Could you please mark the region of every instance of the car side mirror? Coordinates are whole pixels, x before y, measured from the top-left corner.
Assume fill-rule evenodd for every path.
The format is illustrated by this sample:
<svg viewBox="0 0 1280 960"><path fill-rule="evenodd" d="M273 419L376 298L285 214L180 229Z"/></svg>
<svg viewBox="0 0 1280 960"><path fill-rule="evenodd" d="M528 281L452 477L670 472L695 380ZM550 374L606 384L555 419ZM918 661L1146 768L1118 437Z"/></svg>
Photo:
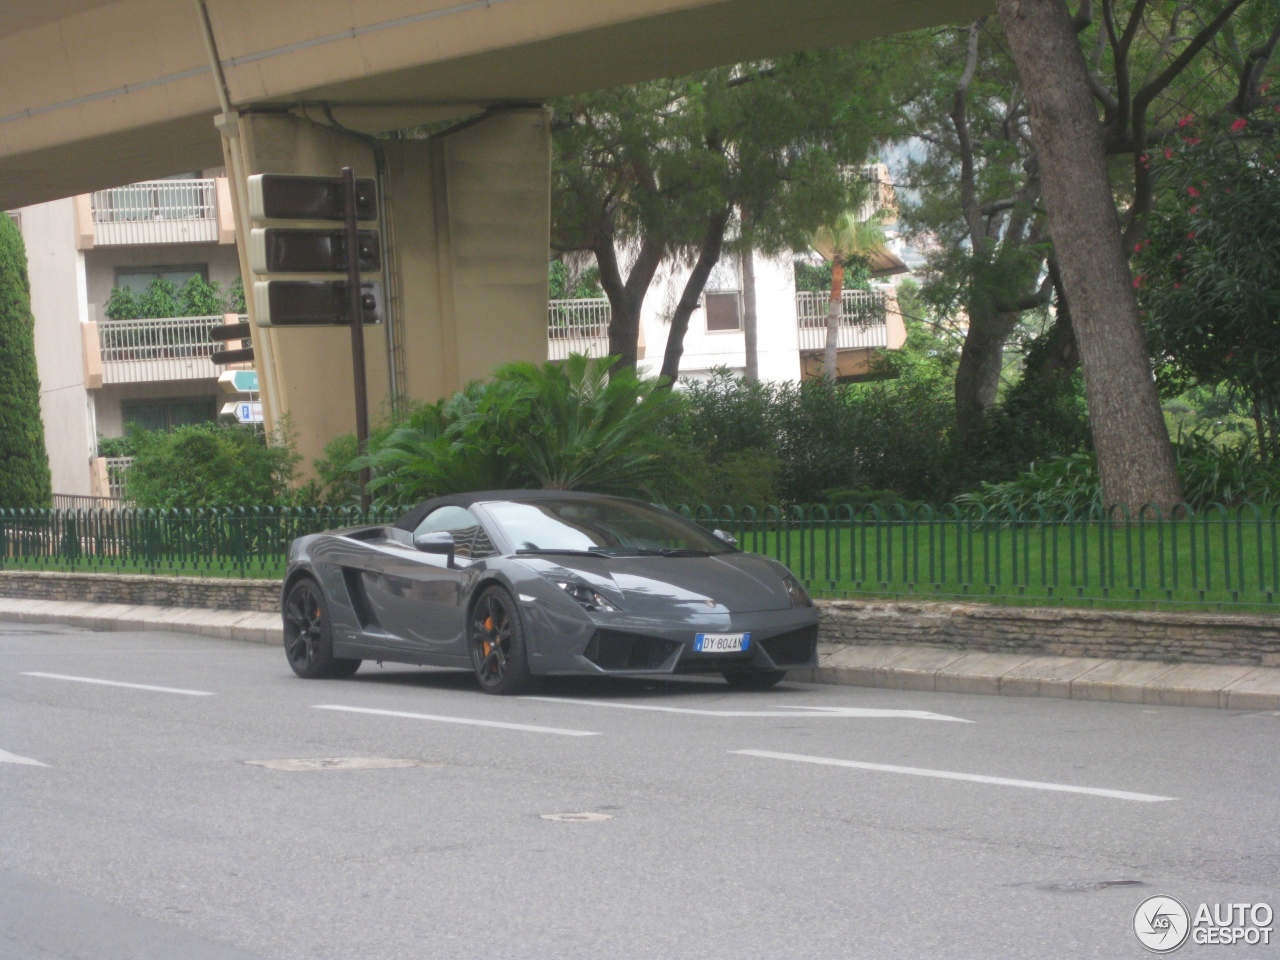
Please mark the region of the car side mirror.
<svg viewBox="0 0 1280 960"><path fill-rule="evenodd" d="M453 535L449 532L440 531L420 534L414 537L414 545L419 551L432 554L443 554L447 556L447 564L451 569L454 565L454 561L456 545Z"/></svg>
<svg viewBox="0 0 1280 960"><path fill-rule="evenodd" d="M713 535L727 544L732 547L737 547L737 539L725 531L719 529L713 530Z"/></svg>

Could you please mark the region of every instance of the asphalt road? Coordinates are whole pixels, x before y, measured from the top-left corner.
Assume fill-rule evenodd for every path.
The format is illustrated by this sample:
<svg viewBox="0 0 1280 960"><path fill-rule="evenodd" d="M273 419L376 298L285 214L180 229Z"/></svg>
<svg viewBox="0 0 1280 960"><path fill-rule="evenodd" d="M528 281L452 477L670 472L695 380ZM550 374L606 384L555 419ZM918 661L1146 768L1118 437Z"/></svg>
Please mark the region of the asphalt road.
<svg viewBox="0 0 1280 960"><path fill-rule="evenodd" d="M713 680L554 682L532 700L485 697L466 675L368 664L351 681L295 679L280 650L175 634L94 633L61 627L0 624L0 956L7 960L177 960L466 958L689 958L1117 958L1149 956L1132 933L1134 911L1145 897L1163 893L1187 902L1266 902L1280 911L1280 714L907 692L786 683L771 693L738 693ZM248 762L372 757L404 764L288 770ZM1184 946L1175 956L1276 957L1272 947Z"/></svg>

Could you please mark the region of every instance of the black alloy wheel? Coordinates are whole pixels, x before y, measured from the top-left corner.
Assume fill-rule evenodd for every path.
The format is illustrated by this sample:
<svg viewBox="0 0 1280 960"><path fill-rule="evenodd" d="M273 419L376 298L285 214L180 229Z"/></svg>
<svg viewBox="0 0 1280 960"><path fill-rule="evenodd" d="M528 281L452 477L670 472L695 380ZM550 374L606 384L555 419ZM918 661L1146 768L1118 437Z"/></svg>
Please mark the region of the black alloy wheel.
<svg viewBox="0 0 1280 960"><path fill-rule="evenodd" d="M318 584L309 578L302 578L292 586L286 598L283 611L285 652L290 666L298 676L308 679L332 677L340 678L353 676L362 662L358 659L335 658L332 653L332 636L326 604Z"/></svg>
<svg viewBox="0 0 1280 960"><path fill-rule="evenodd" d="M528 688L531 679L522 624L513 599L503 587L491 586L483 591L474 605L469 623L469 646L473 664L481 689L488 693L500 695L514 694Z"/></svg>

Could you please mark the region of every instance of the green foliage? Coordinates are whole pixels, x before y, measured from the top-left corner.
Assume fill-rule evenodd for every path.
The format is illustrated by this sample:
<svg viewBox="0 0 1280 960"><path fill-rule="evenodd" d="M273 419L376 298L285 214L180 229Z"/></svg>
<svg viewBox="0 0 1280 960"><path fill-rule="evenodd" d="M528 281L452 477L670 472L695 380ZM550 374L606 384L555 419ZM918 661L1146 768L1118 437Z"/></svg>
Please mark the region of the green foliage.
<svg viewBox="0 0 1280 960"><path fill-rule="evenodd" d="M292 499L288 488L299 458L287 433L270 446L259 432L239 425L197 424L177 428L171 432L137 430L130 435L135 458L126 476L126 496L140 507L201 507L285 505Z"/></svg>
<svg viewBox="0 0 1280 960"><path fill-rule="evenodd" d="M794 263L796 290L800 292L826 293L830 291L832 282L832 263L825 260L815 264L803 259L797 258ZM868 258L856 255L846 259L844 282L844 288L854 290L871 290L869 263Z"/></svg>
<svg viewBox="0 0 1280 960"><path fill-rule="evenodd" d="M244 315L247 311L245 288L242 276L237 275L228 288L226 300L226 312Z"/></svg>
<svg viewBox="0 0 1280 960"><path fill-rule="evenodd" d="M562 259L552 259L549 268L549 300L601 298L604 294L599 281L599 267L592 266L578 273L572 272L567 264Z"/></svg>
<svg viewBox="0 0 1280 960"><path fill-rule="evenodd" d="M370 454L361 460L375 473L371 488L383 503L407 503L458 491L513 488L578 489L617 494L655 496L676 482L679 445L666 428L682 402L679 397L628 371L608 373L612 358L594 359L576 355L559 364L513 363L498 369L491 380L474 382L453 396L417 410L379 442L370 444Z"/></svg>
<svg viewBox="0 0 1280 960"><path fill-rule="evenodd" d="M695 504L719 505L728 504L738 508L747 504L759 510L778 501L780 465L775 454L766 449L747 448L713 457L704 451L694 456L684 476L687 481L687 488L673 490L674 499L686 499Z"/></svg>
<svg viewBox="0 0 1280 960"><path fill-rule="evenodd" d="M104 307L104 314L112 320L157 319L192 316L215 316L230 312L241 314L245 312L243 279L237 277L225 295L218 281L207 281L199 275L191 276L181 287L168 280L158 277L152 280L146 291L140 294L127 287L113 287Z"/></svg>
<svg viewBox="0 0 1280 960"><path fill-rule="evenodd" d="M0 506L11 508L48 508L52 502L50 473L40 406L40 385L34 349L34 321L31 309L26 253L21 234L11 218L0 211Z"/></svg>
<svg viewBox="0 0 1280 960"><path fill-rule="evenodd" d="M323 449L323 457L312 460L316 476L308 481L296 494L298 502L309 506L324 507L336 507L353 505L359 502L359 469L355 462L359 453L355 434L341 434L329 441Z"/></svg>
<svg viewBox="0 0 1280 960"><path fill-rule="evenodd" d="M1232 507L1245 503L1274 504L1280 501L1280 464L1262 459L1252 438L1243 438L1235 442L1219 443L1209 433L1197 433L1179 439L1174 448L1185 501L1194 511L1201 511L1214 503ZM958 497L958 504L983 507L990 511L1023 511L1035 504L1048 510L1069 507L1078 513L1100 505L1101 493L1095 456L1087 452L1079 452L1046 461L1004 483L983 483L980 491Z"/></svg>
<svg viewBox="0 0 1280 960"><path fill-rule="evenodd" d="M951 447L951 403L945 380L931 375L926 363L895 381L844 386L817 379L797 384L747 383L722 370L706 381L686 383L688 438L714 460L752 449L771 456L778 463L777 494L787 503L824 502L828 490L857 488L890 489L912 499L941 500L950 495L961 477Z"/></svg>
<svg viewBox="0 0 1280 960"><path fill-rule="evenodd" d="M1255 423L1258 443L1265 456L1280 458L1280 188L1280 136L1272 115L1220 125L1186 124L1181 143L1166 150L1154 167L1160 189L1157 209L1148 220L1146 238L1138 245L1135 260L1141 302L1146 314L1149 340L1158 362L1158 375L1167 392L1177 393L1194 384L1225 383L1247 403Z"/></svg>
<svg viewBox="0 0 1280 960"><path fill-rule="evenodd" d="M127 457L133 456L136 451L136 445L131 435L116 437L106 437L98 435L98 456L106 458Z"/></svg>

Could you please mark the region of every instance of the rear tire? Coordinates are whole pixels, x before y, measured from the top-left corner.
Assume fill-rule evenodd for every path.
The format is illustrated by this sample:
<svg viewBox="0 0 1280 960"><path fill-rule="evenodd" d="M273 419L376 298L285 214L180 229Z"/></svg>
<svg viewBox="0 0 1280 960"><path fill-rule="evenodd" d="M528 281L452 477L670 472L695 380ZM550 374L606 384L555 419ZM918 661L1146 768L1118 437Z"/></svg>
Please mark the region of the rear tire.
<svg viewBox="0 0 1280 960"><path fill-rule="evenodd" d="M298 676L307 679L334 678L348 678L355 674L361 665L361 659L338 658L333 656L331 624L323 592L317 582L309 577L303 577L293 584L283 604L284 640L285 653L290 666Z"/></svg>
<svg viewBox="0 0 1280 960"><path fill-rule="evenodd" d="M532 683L523 628L515 602L505 589L495 585L485 589L476 601L468 621L468 645L477 679L483 692L498 695L512 695L524 691Z"/></svg>
<svg viewBox="0 0 1280 960"><path fill-rule="evenodd" d="M775 686L785 678L787 671L783 670L776 670L772 671L755 671L751 672L741 671L726 671L721 674L732 688L742 690L762 690L769 689Z"/></svg>

